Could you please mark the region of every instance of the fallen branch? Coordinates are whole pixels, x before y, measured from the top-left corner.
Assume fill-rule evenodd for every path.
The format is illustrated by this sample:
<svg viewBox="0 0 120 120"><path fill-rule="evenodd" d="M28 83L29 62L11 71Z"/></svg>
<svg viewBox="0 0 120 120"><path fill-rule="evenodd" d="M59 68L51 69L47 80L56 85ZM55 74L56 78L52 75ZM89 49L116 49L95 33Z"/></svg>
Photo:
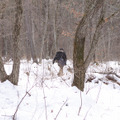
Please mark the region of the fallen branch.
<svg viewBox="0 0 120 120"><path fill-rule="evenodd" d="M90 75L86 81L86 83L89 82L93 81L96 77L92 75L91 76Z"/></svg>
<svg viewBox="0 0 120 120"><path fill-rule="evenodd" d="M114 75L118 78L120 78L120 75L119 75L114 72L93 72L95 73L107 75L105 77L112 82L116 83L116 84L120 85L120 81L119 81L113 76L110 75ZM102 80L101 79L101 81L102 81Z"/></svg>
<svg viewBox="0 0 120 120"><path fill-rule="evenodd" d="M106 78L111 81L118 84L119 86L120 84L120 82L117 81L114 77L115 76L111 76L107 75Z"/></svg>
<svg viewBox="0 0 120 120"><path fill-rule="evenodd" d="M120 78L120 76L116 74L117 73L110 71L112 72L95 72L93 73L104 74L110 75L111 74L116 76L116 77Z"/></svg>

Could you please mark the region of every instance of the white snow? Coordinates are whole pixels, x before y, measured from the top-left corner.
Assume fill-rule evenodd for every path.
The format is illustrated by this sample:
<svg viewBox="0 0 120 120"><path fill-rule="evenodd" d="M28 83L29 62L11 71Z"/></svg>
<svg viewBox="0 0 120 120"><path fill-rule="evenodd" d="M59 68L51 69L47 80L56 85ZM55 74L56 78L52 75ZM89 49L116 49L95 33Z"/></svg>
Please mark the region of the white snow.
<svg viewBox="0 0 120 120"><path fill-rule="evenodd" d="M73 72L72 61L67 61L67 65L64 68L64 75L60 77L57 75L59 71L59 68L56 62L53 66L52 60L47 60L43 59L41 64L37 65L37 64L23 60L21 62L19 83L17 87L13 85L8 81L3 82L5 83L0 83L0 120L13 120L13 115L16 113L15 119L18 120L120 120L120 87L116 84L111 82L107 85L100 81L99 83L91 82L86 82L84 92L80 92L76 87L71 86L73 79ZM87 71L86 76L86 80L91 75L95 76L95 80L101 79L105 79L104 75L93 72L98 72L113 71L119 74L120 70L120 66L118 62L108 62L106 63L102 63L98 65L90 65ZM5 63L5 69L8 75L10 74L12 69L12 62ZM118 77L118 81L120 81Z"/></svg>

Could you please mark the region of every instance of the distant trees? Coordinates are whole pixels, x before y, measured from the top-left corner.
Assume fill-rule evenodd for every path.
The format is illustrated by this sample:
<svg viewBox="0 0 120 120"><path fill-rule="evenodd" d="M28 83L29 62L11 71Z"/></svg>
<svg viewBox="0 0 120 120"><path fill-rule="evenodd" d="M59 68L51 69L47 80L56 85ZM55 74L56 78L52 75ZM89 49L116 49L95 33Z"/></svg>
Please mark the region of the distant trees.
<svg viewBox="0 0 120 120"><path fill-rule="evenodd" d="M77 22L82 13L79 12L79 9L83 8L81 4L82 2L78 0L77 0L73 2L73 0L68 1L40 0L34 0L36 1L30 0L25 0L27 1L22 1L23 7L23 12L21 24L20 36L20 40L19 44L20 48L20 55L21 59L25 59L29 60L33 59L34 63L38 59L47 58L53 58L54 55L59 48L64 48L67 54L68 58L72 58L73 42L73 38L75 31ZM9 1L5 0L7 1L2 1L0 5L0 55L7 61L13 58L13 45L12 32L14 27L15 15L15 1Z"/></svg>
<svg viewBox="0 0 120 120"><path fill-rule="evenodd" d="M102 0L66 0L68 1L60 0L57 1L53 0L23 0L21 4L22 6L22 14L21 16L19 12L19 16L17 20L16 2L20 1L21 0L12 1L6 0L0 2L0 41L1 71L3 71L2 63L3 57L5 62L11 59L15 61L14 57L15 57L16 52L19 52L19 55L16 60L20 57L20 59L25 59L29 60L33 59L33 62L40 62L44 58L53 58L56 52L60 48L64 48L66 52L68 58L73 59L73 41L74 43L74 59L75 75L76 73L75 79L80 74L80 70L83 70L83 73L85 73L87 67L93 56L94 55L95 60L120 60L119 52L119 48L120 44L119 40L120 36L120 28L119 24L120 18L120 13L115 11L118 11L120 4L119 0L104 1ZM16 27L20 28L19 32L19 36L15 31ZM14 27L18 20L20 23ZM109 19L109 15L110 16L116 16L114 17ZM78 64L79 60L77 57L81 59L80 63ZM14 48L14 46L18 46L19 44L19 51L18 47ZM75 85L77 84L74 80L73 84ZM80 83L77 83L83 85L84 82ZM4 73L0 77L5 76ZM85 74L82 74L84 79ZM16 42L15 39L19 39ZM84 64L84 66L78 67ZM75 35L75 40L73 39ZM82 90L85 87L83 86ZM104 27L102 27L104 23ZM113 14L116 13L116 15ZM12 35L17 35L15 36ZM22 20L21 17L22 16Z"/></svg>
<svg viewBox="0 0 120 120"><path fill-rule="evenodd" d="M92 1L75 0L71 0L67 1L61 0L57 1L51 0L25 0L27 1L22 1L23 5L23 17L21 22L20 41L19 43L20 47L20 55L21 59L26 59L30 60L32 58L35 62L39 57L40 59L45 58L53 58L54 55L56 51L60 48L64 48L67 54L68 58L72 58L73 48L73 44L75 33L76 30L79 23L80 19L82 19L85 14L86 8L87 10L86 4L88 4ZM6 61L13 57L13 46L12 33L14 25L15 17L14 18L15 12L15 1L11 1L5 0L6 1L1 1L0 8L0 54L4 57ZM113 19L110 20L109 28L105 28L102 32L103 32L102 40L101 38L100 43L96 50L95 55L96 58L99 59L103 58L107 61L108 57L115 58L115 57L120 58L119 56L117 56L119 45L113 49L115 50L111 49L111 45L114 46L118 41L116 37L115 39L115 36L119 36L119 25L117 28L117 24L119 24L119 15L115 18L116 23L115 24ZM107 10L105 14L106 18L108 17L106 16L113 13L111 12L115 12L119 7L119 3L120 4L118 0L112 0L110 1L105 1L106 7ZM94 17L95 19L87 24L89 28L89 32L88 30L86 31L88 35L87 40L88 38L93 36L88 33L92 32L94 32L95 28L94 24L96 17ZM90 41L87 41L88 45L85 49L85 55L86 55L89 48ZM106 57L105 55L107 51L109 52ZM103 52L98 52L101 48ZM108 33L109 35L109 41L105 40L108 39ZM111 40L114 39L114 42ZM107 45L107 41L109 44ZM104 45L104 49L102 49L103 47ZM105 47L110 46L107 48ZM104 20L106 20L107 23L107 19ZM117 32L114 31L117 30ZM113 35L114 37L111 36Z"/></svg>

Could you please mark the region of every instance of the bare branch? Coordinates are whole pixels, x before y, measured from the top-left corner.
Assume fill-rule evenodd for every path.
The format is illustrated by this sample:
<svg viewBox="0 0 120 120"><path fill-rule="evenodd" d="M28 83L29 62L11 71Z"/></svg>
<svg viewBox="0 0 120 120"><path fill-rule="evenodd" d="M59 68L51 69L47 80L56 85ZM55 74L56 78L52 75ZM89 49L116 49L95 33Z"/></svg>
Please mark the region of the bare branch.
<svg viewBox="0 0 120 120"><path fill-rule="evenodd" d="M80 113L82 106L82 95L80 90L80 98L81 102L78 113L78 117L80 114Z"/></svg>
<svg viewBox="0 0 120 120"><path fill-rule="evenodd" d="M65 104L66 104L67 100L66 98L66 100L60 108L55 118L53 119L56 120L62 109Z"/></svg>
<svg viewBox="0 0 120 120"><path fill-rule="evenodd" d="M84 119L82 120L86 120L86 118L88 114L92 107L93 106L91 106L86 113Z"/></svg>
<svg viewBox="0 0 120 120"><path fill-rule="evenodd" d="M106 22L116 15L116 14L120 12L120 9L118 10L112 14L108 17L103 20Z"/></svg>
<svg viewBox="0 0 120 120"><path fill-rule="evenodd" d="M27 95L31 95L28 93L34 88L37 83L31 87L25 94L22 98L17 106L16 110L13 116L13 120L16 120L16 115L22 102L25 98Z"/></svg>
<svg viewBox="0 0 120 120"><path fill-rule="evenodd" d="M44 86L42 86L43 90L44 100L45 110L45 114L46 120L47 120L47 105L45 93Z"/></svg>
<svg viewBox="0 0 120 120"><path fill-rule="evenodd" d="M102 85L102 81L99 89L99 90L96 101L97 104L99 98Z"/></svg>

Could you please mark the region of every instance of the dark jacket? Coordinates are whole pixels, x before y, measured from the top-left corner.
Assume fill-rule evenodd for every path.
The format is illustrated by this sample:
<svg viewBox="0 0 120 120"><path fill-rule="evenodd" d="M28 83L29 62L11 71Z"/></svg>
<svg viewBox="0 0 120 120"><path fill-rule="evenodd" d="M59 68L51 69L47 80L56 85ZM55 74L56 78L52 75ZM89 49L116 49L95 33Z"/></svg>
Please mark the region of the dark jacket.
<svg viewBox="0 0 120 120"><path fill-rule="evenodd" d="M62 51L58 51L56 54L54 59L53 60L53 65L55 61L56 62L57 62L60 67L63 68L64 65L66 65L67 57L66 58L66 53Z"/></svg>

